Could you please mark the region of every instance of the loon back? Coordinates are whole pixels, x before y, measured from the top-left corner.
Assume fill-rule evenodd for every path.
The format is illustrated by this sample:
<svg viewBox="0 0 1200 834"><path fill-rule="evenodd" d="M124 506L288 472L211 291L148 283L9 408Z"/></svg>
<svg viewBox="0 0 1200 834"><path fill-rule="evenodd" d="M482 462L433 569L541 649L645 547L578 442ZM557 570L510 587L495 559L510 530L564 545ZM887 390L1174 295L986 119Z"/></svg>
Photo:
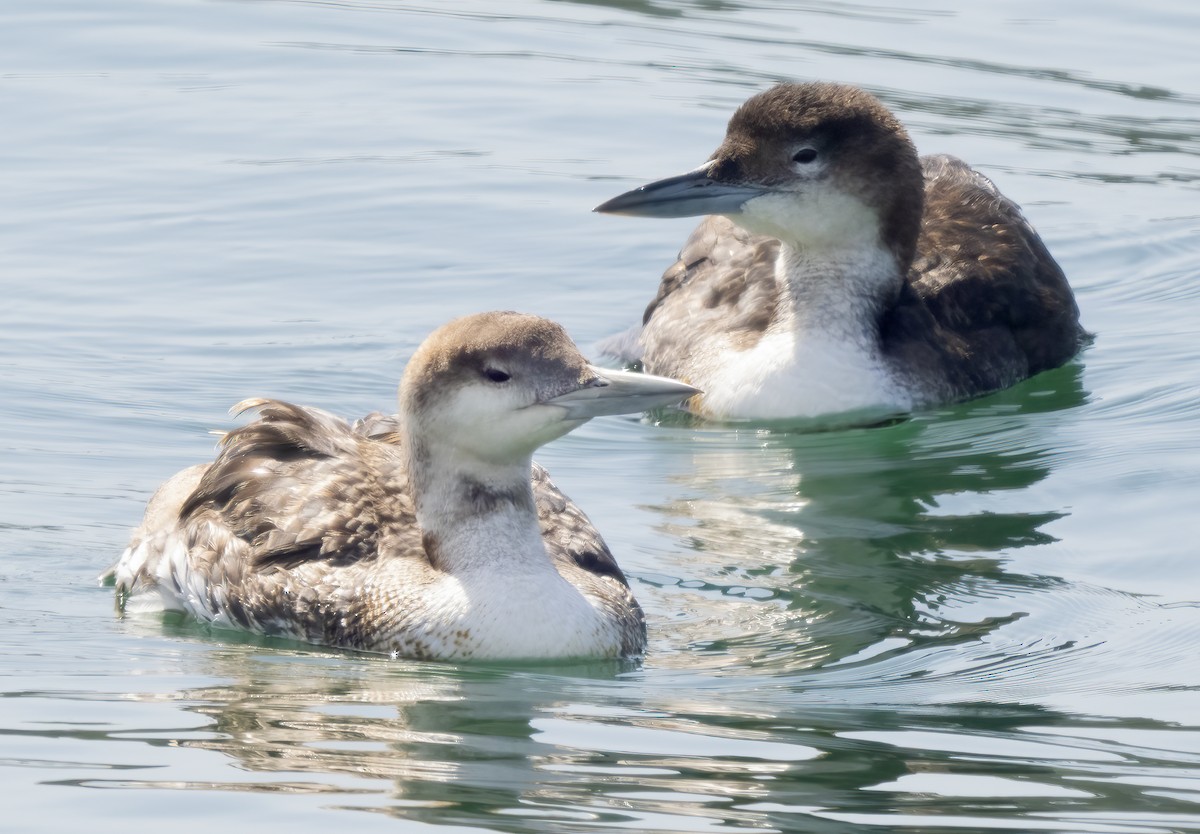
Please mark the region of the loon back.
<svg viewBox="0 0 1200 834"><path fill-rule="evenodd" d="M1021 380L1069 361L1088 338L1080 323L1078 306L1064 273L1015 203L999 192L993 182L954 157L940 155L921 158L927 195L915 257L897 301L879 320L885 355L919 378L944 380L932 399L955 400L1005 388Z"/></svg>

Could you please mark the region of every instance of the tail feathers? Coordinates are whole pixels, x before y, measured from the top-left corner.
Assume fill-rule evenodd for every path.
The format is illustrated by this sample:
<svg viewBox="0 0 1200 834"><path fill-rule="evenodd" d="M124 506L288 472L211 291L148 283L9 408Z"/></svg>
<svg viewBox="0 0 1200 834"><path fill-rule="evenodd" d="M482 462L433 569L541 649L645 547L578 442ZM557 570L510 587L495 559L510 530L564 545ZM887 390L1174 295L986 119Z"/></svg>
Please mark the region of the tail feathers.
<svg viewBox="0 0 1200 834"><path fill-rule="evenodd" d="M225 434L222 443L225 455L263 455L284 453L334 456L352 451L355 440L353 429L344 419L318 408L299 406L282 401L257 398L245 400L235 405L231 410L235 415L254 408L259 411L259 419Z"/></svg>
<svg viewBox="0 0 1200 834"><path fill-rule="evenodd" d="M642 326L637 325L622 332L608 336L600 340L593 346L596 353L606 356L626 364L636 364L643 360L645 348L641 340Z"/></svg>

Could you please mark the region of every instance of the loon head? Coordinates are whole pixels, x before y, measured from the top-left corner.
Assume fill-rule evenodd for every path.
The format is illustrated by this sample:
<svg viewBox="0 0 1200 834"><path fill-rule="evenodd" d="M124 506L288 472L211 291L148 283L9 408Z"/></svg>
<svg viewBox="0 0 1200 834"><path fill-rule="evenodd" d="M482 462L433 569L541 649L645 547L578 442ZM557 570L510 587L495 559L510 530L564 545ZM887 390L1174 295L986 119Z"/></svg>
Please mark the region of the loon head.
<svg viewBox="0 0 1200 834"><path fill-rule="evenodd" d="M714 214L724 215L749 231L774 237L796 248L820 254L877 245L893 252L899 269L906 270L913 257L923 209L924 186L919 157L903 126L878 99L857 87L828 83L783 83L750 98L732 116L723 142L705 164L685 174L649 183L598 205L595 212L669 218Z"/></svg>
<svg viewBox="0 0 1200 834"><path fill-rule="evenodd" d="M476 461L500 466L527 460L533 450L598 416L638 412L677 403L699 392L694 387L663 377L600 368L588 363L560 325L539 317L511 312L492 312L461 317L441 327L428 337L409 362L400 385L399 402L407 432L427 447L433 443Z"/></svg>

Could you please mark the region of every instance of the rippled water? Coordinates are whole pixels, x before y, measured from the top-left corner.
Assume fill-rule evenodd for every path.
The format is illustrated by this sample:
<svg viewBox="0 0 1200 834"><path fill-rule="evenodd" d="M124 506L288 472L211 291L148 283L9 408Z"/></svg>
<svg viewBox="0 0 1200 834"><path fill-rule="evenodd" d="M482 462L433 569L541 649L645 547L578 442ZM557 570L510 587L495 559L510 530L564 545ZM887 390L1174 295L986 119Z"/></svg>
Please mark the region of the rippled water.
<svg viewBox="0 0 1200 834"><path fill-rule="evenodd" d="M1034 831L1147 833L1200 831L1200 351L1200 95L1194 2L1054 5L926 3L918 9L844 3L598 2L65 2L0 8L0 288L0 765L5 827L15 831L252 828L546 832ZM538 457L603 530L648 612L652 648L643 663L526 667L393 662L205 631L185 624L119 620L93 577L117 556L153 487L175 469L208 456L229 405L248 395L275 395L353 415L390 406L402 364L429 329L462 312L507 307L552 316L586 346L633 323L692 224L599 217L589 207L633 184L703 162L737 103L778 78L827 78L865 84L898 111L922 149L967 157L1023 204L1072 279L1095 343L1075 362L1001 394L885 427L812 433L596 420Z"/></svg>

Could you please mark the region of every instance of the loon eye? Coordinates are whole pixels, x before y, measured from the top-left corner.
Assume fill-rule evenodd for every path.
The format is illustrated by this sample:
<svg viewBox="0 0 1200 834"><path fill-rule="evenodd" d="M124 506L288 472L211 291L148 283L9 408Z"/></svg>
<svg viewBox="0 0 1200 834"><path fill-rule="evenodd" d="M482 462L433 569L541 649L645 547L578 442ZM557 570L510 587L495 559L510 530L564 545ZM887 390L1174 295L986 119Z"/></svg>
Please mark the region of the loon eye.
<svg viewBox="0 0 1200 834"><path fill-rule="evenodd" d="M496 383L502 383L507 381L511 378L510 374L498 368L488 367L483 370L483 375L489 380Z"/></svg>
<svg viewBox="0 0 1200 834"><path fill-rule="evenodd" d="M804 164L810 163L816 160L818 154L816 150L810 147L805 147L796 152L792 158L794 162Z"/></svg>

